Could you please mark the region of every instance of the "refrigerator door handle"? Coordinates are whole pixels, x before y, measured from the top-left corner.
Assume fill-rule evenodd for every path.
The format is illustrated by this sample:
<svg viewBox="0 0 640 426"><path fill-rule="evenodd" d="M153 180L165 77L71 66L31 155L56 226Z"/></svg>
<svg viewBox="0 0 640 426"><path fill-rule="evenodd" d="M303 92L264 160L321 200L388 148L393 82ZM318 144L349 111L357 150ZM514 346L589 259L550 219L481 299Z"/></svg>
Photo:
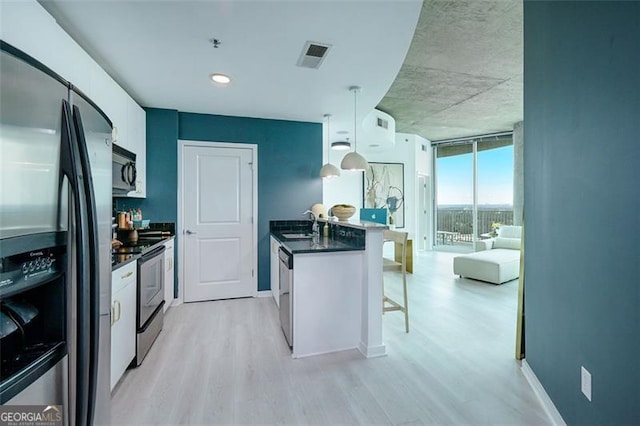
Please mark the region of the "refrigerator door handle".
<svg viewBox="0 0 640 426"><path fill-rule="evenodd" d="M67 100L62 99L61 159L61 181L65 175L69 182L73 196L73 212L75 220L76 260L76 276L77 288L70 290L75 292L77 298L76 349L75 353L69 355L75 357L76 362L75 401L75 423L79 425L86 424L89 406L87 397L89 393L90 359L89 339L90 331L88 320L90 316L88 294L83 290L86 286L89 279L89 265L85 258L89 245L87 230L87 211L85 207L83 178L82 171L79 166L79 154L75 143L76 137L72 119L71 108Z"/></svg>
<svg viewBox="0 0 640 426"><path fill-rule="evenodd" d="M89 279L85 284L84 293L89 295L88 303L89 307L89 363L87 420L86 424L91 425L94 420L98 374L100 302L99 253L98 238L98 223L96 203L88 150L81 115L78 106L74 105L73 110L74 127L81 169L84 177L83 181L84 207L87 213L87 227L89 260Z"/></svg>

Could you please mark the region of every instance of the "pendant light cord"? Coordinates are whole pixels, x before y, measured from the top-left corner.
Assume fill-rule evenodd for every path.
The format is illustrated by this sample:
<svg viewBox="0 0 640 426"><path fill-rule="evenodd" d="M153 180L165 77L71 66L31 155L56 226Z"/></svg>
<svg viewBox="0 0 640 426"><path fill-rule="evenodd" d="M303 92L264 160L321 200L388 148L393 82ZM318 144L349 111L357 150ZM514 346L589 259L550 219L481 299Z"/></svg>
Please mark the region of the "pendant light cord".
<svg viewBox="0 0 640 426"><path fill-rule="evenodd" d="M357 120L356 116L357 112L357 93L358 89L354 88L353 90L354 94L354 152L357 152L357 126L356 124Z"/></svg>
<svg viewBox="0 0 640 426"><path fill-rule="evenodd" d="M327 115L327 163L330 163L330 151L329 147L330 143L330 115Z"/></svg>
<svg viewBox="0 0 640 426"><path fill-rule="evenodd" d="M326 114L324 115L327 119L327 163L330 163L330 120L331 114Z"/></svg>

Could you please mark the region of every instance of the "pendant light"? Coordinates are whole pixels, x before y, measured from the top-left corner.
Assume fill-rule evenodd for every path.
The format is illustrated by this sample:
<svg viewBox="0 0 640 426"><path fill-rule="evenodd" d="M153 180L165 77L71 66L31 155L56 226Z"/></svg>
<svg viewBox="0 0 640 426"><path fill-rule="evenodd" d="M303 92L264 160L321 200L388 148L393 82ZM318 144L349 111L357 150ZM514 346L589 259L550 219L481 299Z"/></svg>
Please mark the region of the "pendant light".
<svg viewBox="0 0 640 426"><path fill-rule="evenodd" d="M333 165L329 163L329 154L330 156L328 145L329 147L329 141L331 136L330 129L330 120L331 114L326 114L323 116L327 118L327 163L323 165L321 169L319 174L321 178L331 179L331 178L340 176L340 172L338 168Z"/></svg>
<svg viewBox="0 0 640 426"><path fill-rule="evenodd" d="M341 169L345 170L362 171L366 171L369 166L367 161L364 157L357 153L357 119L356 115L357 111L357 93L362 89L358 86L353 86L348 89L354 93L354 139L353 143L354 147L354 151L347 154L343 159L341 163Z"/></svg>

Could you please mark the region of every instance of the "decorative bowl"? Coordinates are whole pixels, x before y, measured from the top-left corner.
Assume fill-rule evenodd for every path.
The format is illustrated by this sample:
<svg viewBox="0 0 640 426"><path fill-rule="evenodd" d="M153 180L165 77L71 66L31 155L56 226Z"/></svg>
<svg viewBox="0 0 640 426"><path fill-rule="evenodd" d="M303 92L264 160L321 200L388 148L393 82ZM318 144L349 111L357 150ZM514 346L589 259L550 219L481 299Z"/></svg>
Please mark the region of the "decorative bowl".
<svg viewBox="0 0 640 426"><path fill-rule="evenodd" d="M356 210L355 206L344 204L336 204L331 209L332 215L337 217L341 221L346 221L354 215Z"/></svg>

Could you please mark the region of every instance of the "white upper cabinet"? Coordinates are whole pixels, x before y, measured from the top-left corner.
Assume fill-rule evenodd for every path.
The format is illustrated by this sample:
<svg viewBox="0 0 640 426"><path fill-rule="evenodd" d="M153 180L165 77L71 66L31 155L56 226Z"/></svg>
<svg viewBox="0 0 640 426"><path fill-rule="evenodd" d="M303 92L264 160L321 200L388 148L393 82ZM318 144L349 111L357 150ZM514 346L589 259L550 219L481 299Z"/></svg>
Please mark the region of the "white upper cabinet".
<svg viewBox="0 0 640 426"><path fill-rule="evenodd" d="M146 112L119 86L112 80L104 70L97 66L92 71L92 99L100 106L110 119L116 131L114 143L136 154L136 165L137 171L136 190L129 193L128 196L142 198L146 197Z"/></svg>
<svg viewBox="0 0 640 426"><path fill-rule="evenodd" d="M129 196L145 198L146 194L146 113L55 21L53 17L38 3L34 0L17 2L0 2L0 33L2 40L23 51L41 62L78 88L105 112L117 130L118 137L115 143L135 153L138 173L136 191L132 191Z"/></svg>
<svg viewBox="0 0 640 426"><path fill-rule="evenodd" d="M35 1L10 2L2 1L0 5L0 32L2 40L25 52L44 64L65 79L71 82L83 92L89 96L90 74L92 59L57 23L54 18L50 15Z"/></svg>
<svg viewBox="0 0 640 426"><path fill-rule="evenodd" d="M127 117L126 138L127 148L136 154L136 167L137 171L136 184L136 190L129 193L128 196L142 198L146 197L146 112L134 101L131 98L127 104Z"/></svg>
<svg viewBox="0 0 640 426"><path fill-rule="evenodd" d="M128 138L124 137L127 133L127 104L130 98L101 67L97 66L92 69L92 76L91 80L92 84L91 97L94 102L106 113L116 130L113 134L117 134L117 139L114 139L114 143L121 146L126 149L131 150L127 143Z"/></svg>

